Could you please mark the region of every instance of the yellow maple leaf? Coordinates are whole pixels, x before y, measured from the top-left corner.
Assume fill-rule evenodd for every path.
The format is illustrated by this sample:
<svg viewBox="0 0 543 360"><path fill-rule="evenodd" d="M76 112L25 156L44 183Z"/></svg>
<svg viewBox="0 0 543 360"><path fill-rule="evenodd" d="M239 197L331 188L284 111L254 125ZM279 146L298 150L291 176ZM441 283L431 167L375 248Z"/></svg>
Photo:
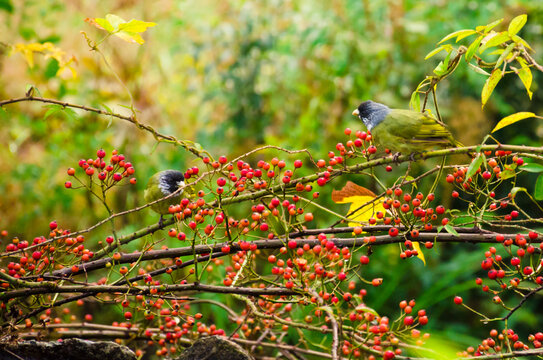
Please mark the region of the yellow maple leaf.
<svg viewBox="0 0 543 360"><path fill-rule="evenodd" d="M77 74L72 64L78 60L73 56L69 57L63 50L55 46L49 42L43 43L29 43L31 44L18 43L13 46L13 53L17 53L19 52L24 56L27 63L30 68L34 68L34 55L37 54L43 55L45 59L54 58L57 62L59 67L56 76L62 74L65 70L69 70L74 78L78 75Z"/></svg>
<svg viewBox="0 0 543 360"><path fill-rule="evenodd" d="M337 204L347 203L351 204L347 213L348 219L351 220L348 225L353 227L358 226L361 224L369 224L369 220L378 212L387 213L381 201L376 200L376 195L371 191L348 180L346 184L341 190L332 190L332 200ZM418 253L417 257L425 264L425 259L418 242L413 242L413 247Z"/></svg>

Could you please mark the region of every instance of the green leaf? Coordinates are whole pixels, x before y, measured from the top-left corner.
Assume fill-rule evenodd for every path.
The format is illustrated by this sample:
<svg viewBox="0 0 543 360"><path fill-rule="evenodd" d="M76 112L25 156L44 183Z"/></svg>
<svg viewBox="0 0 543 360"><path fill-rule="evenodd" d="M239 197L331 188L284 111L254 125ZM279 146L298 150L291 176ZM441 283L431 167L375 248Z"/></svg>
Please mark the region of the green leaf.
<svg viewBox="0 0 543 360"><path fill-rule="evenodd" d="M420 112L420 105L421 107L420 100L420 95L418 91L414 91L411 96L410 104L409 104L411 109L415 111Z"/></svg>
<svg viewBox="0 0 543 360"><path fill-rule="evenodd" d="M429 53L428 53L424 59L425 60L426 60L432 57L442 51L446 49L447 47L447 45L443 45L433 50Z"/></svg>
<svg viewBox="0 0 543 360"><path fill-rule="evenodd" d="M483 75L490 76L490 73L489 73L481 68L471 63L468 63L469 68L470 67L476 72Z"/></svg>
<svg viewBox="0 0 543 360"><path fill-rule="evenodd" d="M516 176L516 170L515 172L516 165L506 165L504 169L505 170L502 170L500 174L500 178L501 180L505 180Z"/></svg>
<svg viewBox="0 0 543 360"><path fill-rule="evenodd" d="M527 42L523 39L517 35L513 35L515 36L512 36L512 40L517 43L520 44L521 44L527 49L531 51L533 51L533 50Z"/></svg>
<svg viewBox="0 0 543 360"><path fill-rule="evenodd" d="M469 62L475 54L483 38L483 36L481 35L469 46L465 56L466 61L468 61Z"/></svg>
<svg viewBox="0 0 543 360"><path fill-rule="evenodd" d="M102 27L105 30L111 33L115 31L115 29L111 23L106 19L101 18L97 18L95 19L94 19L96 23Z"/></svg>
<svg viewBox="0 0 543 360"><path fill-rule="evenodd" d="M67 118L71 120L72 120L76 119L77 115L77 113L72 109L63 107L63 106L56 104L51 104L53 105L48 105L44 107L48 109L44 115L44 120L46 120L53 115L62 114Z"/></svg>
<svg viewBox="0 0 543 360"><path fill-rule="evenodd" d="M446 224L445 226L444 224L444 229L449 233L456 236L459 236L458 232L456 231L452 225L448 224Z"/></svg>
<svg viewBox="0 0 543 360"><path fill-rule="evenodd" d="M523 192L528 193L527 189L523 187L515 187L511 189L510 193L513 200L518 192Z"/></svg>
<svg viewBox="0 0 543 360"><path fill-rule="evenodd" d="M506 117L500 120L493 130L490 132L492 133L500 129L510 125L521 120L528 118L534 117L536 116L534 113L530 112L519 112L514 114L513 114Z"/></svg>
<svg viewBox="0 0 543 360"><path fill-rule="evenodd" d="M50 105L44 106L48 109L44 115L44 120L46 120L50 117L61 111L63 107L61 105L53 104L54 105Z"/></svg>
<svg viewBox="0 0 543 360"><path fill-rule="evenodd" d="M508 28L508 32L510 36L516 35L519 31L523 28L527 21L527 16L525 13L514 18L510 23Z"/></svg>
<svg viewBox="0 0 543 360"><path fill-rule="evenodd" d="M471 29L462 29L464 30L459 30L455 32L449 34L439 41L438 44L440 44L446 41L455 37L457 37L456 42L466 37L476 33L476 31Z"/></svg>
<svg viewBox="0 0 543 360"><path fill-rule="evenodd" d="M503 62L511 52L516 45L516 43L510 43L505 50L498 59L494 68L497 69Z"/></svg>
<svg viewBox="0 0 543 360"><path fill-rule="evenodd" d="M111 116L113 115L109 116L109 120L106 128L109 128L111 125L113 121L113 116ZM110 107L109 108L106 104L102 104L102 105L106 110L108 112L112 114L113 112Z"/></svg>
<svg viewBox="0 0 543 360"><path fill-rule="evenodd" d="M452 52L449 52L444 60L439 63L433 71L437 76L441 76L445 74L447 71L450 59L451 53Z"/></svg>
<svg viewBox="0 0 543 360"><path fill-rule="evenodd" d="M486 49L497 46L501 44L510 40L509 34L505 31L503 32L490 34L485 37L485 41L483 45L479 48L479 53L483 53Z"/></svg>
<svg viewBox="0 0 543 360"><path fill-rule="evenodd" d="M489 55L501 55L504 51L504 49L501 49L499 48L494 50L491 52L487 54Z"/></svg>
<svg viewBox="0 0 543 360"><path fill-rule="evenodd" d="M486 33L490 32L493 28L500 24L504 19L503 18L498 20L497 20L485 26L485 33Z"/></svg>
<svg viewBox="0 0 543 360"><path fill-rule="evenodd" d="M539 201L539 200L543 200L543 174L539 175L536 181L536 183L534 193L534 198Z"/></svg>
<svg viewBox="0 0 543 360"><path fill-rule="evenodd" d="M523 165L518 169L532 173L539 173L543 172L543 165L542 165L538 163L527 163Z"/></svg>
<svg viewBox="0 0 543 360"><path fill-rule="evenodd" d="M470 164L466 173L464 182L467 182L469 178L471 178L477 171L481 166L483 164L484 158L483 160L484 155L482 153L478 153L475 159Z"/></svg>
<svg viewBox="0 0 543 360"><path fill-rule="evenodd" d="M481 94L482 108L486 104L494 89L502 77L502 73L501 69L494 69L491 74L490 76L485 83Z"/></svg>

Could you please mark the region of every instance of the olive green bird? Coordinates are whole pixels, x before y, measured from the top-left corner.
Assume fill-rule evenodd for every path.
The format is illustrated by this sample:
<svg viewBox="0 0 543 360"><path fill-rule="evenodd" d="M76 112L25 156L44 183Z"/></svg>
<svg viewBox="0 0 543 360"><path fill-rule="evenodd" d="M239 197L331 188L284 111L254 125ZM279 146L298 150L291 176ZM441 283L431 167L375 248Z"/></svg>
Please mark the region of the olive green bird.
<svg viewBox="0 0 543 360"><path fill-rule="evenodd" d="M441 147L445 148L450 146L463 147L461 143L455 140L447 128L446 125L428 114L410 110L391 109L385 105L369 100L360 104L358 108L354 110L352 114L359 117L371 133L376 143L391 150L396 153L410 154L424 151L436 147Z"/></svg>
<svg viewBox="0 0 543 360"><path fill-rule="evenodd" d="M147 204L163 198L173 193L185 185L185 178L182 172L174 170L166 170L154 174L149 180L144 193L144 199ZM179 204L181 195L183 191L180 191L179 193L162 201L160 201L151 205L151 209L160 214L159 226L162 227L163 221L163 215L169 214L169 206Z"/></svg>

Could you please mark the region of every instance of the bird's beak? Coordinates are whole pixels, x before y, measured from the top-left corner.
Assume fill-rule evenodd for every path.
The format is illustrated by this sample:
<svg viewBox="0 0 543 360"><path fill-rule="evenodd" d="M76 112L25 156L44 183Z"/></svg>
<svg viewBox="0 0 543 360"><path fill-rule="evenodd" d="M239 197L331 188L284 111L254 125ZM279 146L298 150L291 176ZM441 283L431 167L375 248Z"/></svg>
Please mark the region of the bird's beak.
<svg viewBox="0 0 543 360"><path fill-rule="evenodd" d="M357 116L359 116L359 111L360 110L356 109L352 112L352 115Z"/></svg>

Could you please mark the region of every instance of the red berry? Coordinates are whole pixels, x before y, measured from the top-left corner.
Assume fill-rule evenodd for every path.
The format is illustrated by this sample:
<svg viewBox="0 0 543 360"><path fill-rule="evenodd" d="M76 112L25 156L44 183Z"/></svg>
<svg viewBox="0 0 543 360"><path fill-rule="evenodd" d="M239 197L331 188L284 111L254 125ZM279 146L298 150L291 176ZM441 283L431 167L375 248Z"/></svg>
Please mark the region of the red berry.
<svg viewBox="0 0 543 360"><path fill-rule="evenodd" d="M368 256L364 255L363 254L360 258L360 262L362 265L366 265L368 264L370 260Z"/></svg>
<svg viewBox="0 0 543 360"><path fill-rule="evenodd" d="M398 235L399 231L397 228L393 227L392 226L389 230L389 236L394 237Z"/></svg>
<svg viewBox="0 0 543 360"><path fill-rule="evenodd" d="M454 302L457 306L458 305L462 304L463 300L461 297L457 296L454 297Z"/></svg>

